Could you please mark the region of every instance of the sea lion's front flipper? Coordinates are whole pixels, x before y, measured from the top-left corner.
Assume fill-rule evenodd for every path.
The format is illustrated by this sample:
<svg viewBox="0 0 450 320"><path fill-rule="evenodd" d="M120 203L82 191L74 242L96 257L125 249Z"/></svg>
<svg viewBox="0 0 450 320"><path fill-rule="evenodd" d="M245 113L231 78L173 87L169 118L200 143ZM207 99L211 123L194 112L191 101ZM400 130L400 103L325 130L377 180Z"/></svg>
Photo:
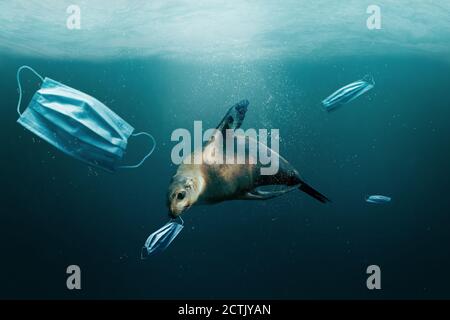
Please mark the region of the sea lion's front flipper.
<svg viewBox="0 0 450 320"><path fill-rule="evenodd" d="M211 137L207 143L208 144L214 140L214 136L219 133L221 134L224 140L226 136L226 129L230 129L234 130L240 128L243 122L249 104L249 100L243 100L230 107L228 111L219 124L216 128L216 133Z"/></svg>
<svg viewBox="0 0 450 320"><path fill-rule="evenodd" d="M236 129L240 128L243 122L249 104L249 100L243 100L230 107L228 111L222 120L219 124L216 129L222 132L223 135L225 135L225 130L230 129Z"/></svg>
<svg viewBox="0 0 450 320"><path fill-rule="evenodd" d="M293 190L293 188L288 188L284 190L270 191L264 191L256 189L246 193L241 199L244 200L266 200L274 198L282 195Z"/></svg>

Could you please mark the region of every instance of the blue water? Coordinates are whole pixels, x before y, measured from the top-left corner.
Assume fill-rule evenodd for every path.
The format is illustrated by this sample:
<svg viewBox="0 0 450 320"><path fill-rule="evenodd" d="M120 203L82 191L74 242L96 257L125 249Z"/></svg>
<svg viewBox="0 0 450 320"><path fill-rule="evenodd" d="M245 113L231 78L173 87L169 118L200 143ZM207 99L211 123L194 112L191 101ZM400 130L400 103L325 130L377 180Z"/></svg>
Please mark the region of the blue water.
<svg viewBox="0 0 450 320"><path fill-rule="evenodd" d="M103 12L112 22L128 16L121 26L130 34L118 35L114 45L110 29L89 19L89 9L85 23L90 32L67 41L68 30L50 32L40 27L49 18L49 28L64 28L65 5L44 3L47 12L14 24L14 12L24 12L23 17L32 17L37 5L21 1L0 4L1 133L3 137L1 150L2 186L0 196L0 298L309 298L450 298L449 248L450 200L446 194L450 187L450 138L448 93L450 77L448 21L442 18L450 11L446 1L423 4L412 13L397 3L384 2L387 18L381 33L367 40L365 4L332 4L325 11L335 9L336 19L320 24L318 8L305 0L306 13L290 2L274 11L275 4L250 2L240 8L218 3L190 5L162 4L139 8L117 1ZM147 236L167 221L166 190L176 167L171 161L171 132L179 127L193 130L193 121L202 119L204 127L215 127L232 104L246 98L250 103L243 128L280 128L280 152L311 185L333 201L326 206L297 191L269 201L232 201L210 206L193 207L183 215L185 228L165 252L141 261L139 252ZM138 130L151 132L159 144L154 153L140 169L106 173L66 156L16 123L17 86L14 72L25 63L47 76L98 98ZM370 73L377 83L371 91L331 113L324 111L319 102L338 88L361 78ZM78 264L82 271L82 291L66 290L66 266ZM372 264L381 266L382 290L369 291L366 287L366 267ZM149 147L145 138L130 141L125 161L136 162ZM135 30L125 29L144 19L147 12L160 34L143 37L146 24ZM24 78L24 101L28 101L39 85L29 73ZM391 203L380 206L364 202L369 194L382 194L392 197ZM362 10L360 25L345 20L356 15ZM63 11L61 21L55 17L60 5ZM271 11L273 15L271 23L263 23ZM220 29L228 21L233 27ZM213 31L201 32L210 24ZM297 11L305 19L294 18Z"/></svg>

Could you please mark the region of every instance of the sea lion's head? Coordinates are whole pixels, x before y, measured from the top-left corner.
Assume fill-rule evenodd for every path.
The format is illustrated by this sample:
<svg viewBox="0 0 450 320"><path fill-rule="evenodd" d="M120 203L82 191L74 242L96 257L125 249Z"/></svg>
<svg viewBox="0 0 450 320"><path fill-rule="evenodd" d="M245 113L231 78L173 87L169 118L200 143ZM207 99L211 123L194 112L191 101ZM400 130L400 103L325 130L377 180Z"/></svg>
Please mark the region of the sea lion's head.
<svg viewBox="0 0 450 320"><path fill-rule="evenodd" d="M195 178L179 176L177 175L173 177L167 193L167 205L169 209L169 214L172 218L176 218L193 205L197 201L199 193L198 186Z"/></svg>

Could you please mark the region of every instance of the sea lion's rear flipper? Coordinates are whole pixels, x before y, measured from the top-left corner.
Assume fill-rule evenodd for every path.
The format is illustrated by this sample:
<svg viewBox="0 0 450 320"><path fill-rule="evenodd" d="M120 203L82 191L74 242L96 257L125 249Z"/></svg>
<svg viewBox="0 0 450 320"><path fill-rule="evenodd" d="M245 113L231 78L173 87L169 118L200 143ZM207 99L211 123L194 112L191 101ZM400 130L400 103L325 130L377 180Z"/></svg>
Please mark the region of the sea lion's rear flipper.
<svg viewBox="0 0 450 320"><path fill-rule="evenodd" d="M216 134L221 133L224 140L226 136L226 129L230 129L234 130L240 128L243 122L249 104L249 100L243 100L230 107L228 111L219 124L216 128L217 132ZM214 140L215 133L209 140L206 144L208 144Z"/></svg>
<svg viewBox="0 0 450 320"><path fill-rule="evenodd" d="M299 187L298 186L299 190L300 190L306 193L317 200L323 203L331 202L332 201L307 184L305 182L301 181L301 183Z"/></svg>

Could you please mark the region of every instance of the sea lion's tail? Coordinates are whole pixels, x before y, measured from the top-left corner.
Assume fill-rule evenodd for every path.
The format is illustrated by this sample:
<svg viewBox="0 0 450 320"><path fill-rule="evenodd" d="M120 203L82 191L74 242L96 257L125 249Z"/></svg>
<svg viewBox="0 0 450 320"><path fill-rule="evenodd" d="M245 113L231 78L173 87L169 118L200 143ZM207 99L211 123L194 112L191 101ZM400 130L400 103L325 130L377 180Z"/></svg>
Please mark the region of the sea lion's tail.
<svg viewBox="0 0 450 320"><path fill-rule="evenodd" d="M332 201L307 184L305 182L301 181L301 184L298 189L306 193L317 200L323 203L331 202Z"/></svg>

